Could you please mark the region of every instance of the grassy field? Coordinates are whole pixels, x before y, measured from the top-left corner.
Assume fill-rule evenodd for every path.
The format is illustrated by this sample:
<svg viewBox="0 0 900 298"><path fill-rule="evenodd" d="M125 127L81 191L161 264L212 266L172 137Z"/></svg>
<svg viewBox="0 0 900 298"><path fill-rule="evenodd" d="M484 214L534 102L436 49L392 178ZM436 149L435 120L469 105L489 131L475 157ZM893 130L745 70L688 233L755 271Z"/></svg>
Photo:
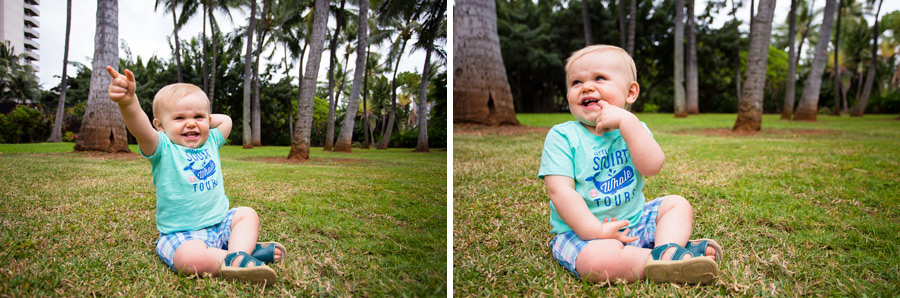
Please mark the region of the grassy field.
<svg viewBox="0 0 900 298"><path fill-rule="evenodd" d="M247 150L234 146L223 147L221 155L227 193L232 206L249 206L257 211L261 218L260 241L281 241L290 252L286 261L272 266L279 278L276 284L266 287L211 278L199 278L175 274L156 256L154 242L158 235L155 224L155 195L149 163L135 153L110 155L72 152L73 143L0 145L0 297L73 296L116 296L167 297L206 296L446 296L447 237L446 152L437 150L427 154L411 153L409 149L375 150L354 149L352 154L323 152L321 148L313 148L311 159L304 163L284 163L289 147L263 147Z"/></svg>
<svg viewBox="0 0 900 298"><path fill-rule="evenodd" d="M662 173L647 179L644 194L648 199L676 193L686 197L694 207L694 238L706 237L718 240L724 247L723 273L716 283L707 286L664 284L645 281L629 284L596 285L579 282L558 265L549 253L549 201L542 181L537 178L544 137L552 125L573 119L569 114L519 114L520 123L533 127L522 129L457 126L454 131L454 293L458 296L679 296L686 297L709 296L895 296L900 294L900 122L895 115L873 115L860 118L821 116L816 123L781 121L777 115L764 115L762 132L754 136L734 136L729 134L737 115L701 115L677 120L669 114L640 114L667 155Z"/></svg>

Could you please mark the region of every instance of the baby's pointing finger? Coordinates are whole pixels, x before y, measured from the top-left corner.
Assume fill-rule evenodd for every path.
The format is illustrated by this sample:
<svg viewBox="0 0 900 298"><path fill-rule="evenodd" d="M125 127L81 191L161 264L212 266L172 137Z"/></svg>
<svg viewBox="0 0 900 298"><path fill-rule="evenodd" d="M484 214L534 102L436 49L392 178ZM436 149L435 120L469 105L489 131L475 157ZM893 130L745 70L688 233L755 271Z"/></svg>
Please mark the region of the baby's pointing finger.
<svg viewBox="0 0 900 298"><path fill-rule="evenodd" d="M110 66L107 66L106 69L108 73L113 79L117 78L120 74L114 69Z"/></svg>
<svg viewBox="0 0 900 298"><path fill-rule="evenodd" d="M127 79L128 82L135 82L135 78L133 73L128 69L125 69L125 75Z"/></svg>

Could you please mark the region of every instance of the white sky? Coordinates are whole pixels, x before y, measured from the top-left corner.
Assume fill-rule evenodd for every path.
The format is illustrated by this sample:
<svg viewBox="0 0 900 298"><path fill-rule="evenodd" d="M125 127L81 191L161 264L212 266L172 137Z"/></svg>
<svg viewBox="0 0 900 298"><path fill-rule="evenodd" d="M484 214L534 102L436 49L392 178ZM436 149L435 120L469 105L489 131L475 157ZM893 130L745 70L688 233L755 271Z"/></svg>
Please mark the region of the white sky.
<svg viewBox="0 0 900 298"><path fill-rule="evenodd" d="M154 11L155 0L119 1L119 39L125 41L130 48L134 59L140 56L146 62L153 54L165 60L171 60L172 52L169 48L173 27L171 14ZM41 2L38 31L40 35L38 41L40 48L37 52L41 59L37 63L40 69L38 75L43 89L47 90L59 84L62 68L65 38L66 4L64 0L46 0ZM80 62L90 67L94 43L96 7L96 0L73 0L72 15L69 50L69 61ZM231 32L234 27L246 26L250 12L232 11L235 24L231 23L227 17L218 13L216 18L223 32ZM420 72L424 63L424 52L417 51L403 56L399 72L412 71ZM199 15L179 30L179 38L183 40L200 34L203 30L202 15ZM328 65L328 51L322 54L323 60L320 64L320 80L324 80ZM280 46L272 60L282 61L283 51ZM69 66L68 75L73 77L76 68ZM355 52L348 60L351 68L355 57ZM408 42L407 51L415 41L415 36ZM296 74L298 66L296 62L291 74ZM334 18L330 17L329 26L334 27ZM126 54L120 49L119 57L124 58ZM386 53L388 45L384 43L382 51ZM261 61L260 69L264 70L266 63ZM274 76L276 80L282 76L280 72ZM338 54L342 53L339 47Z"/></svg>

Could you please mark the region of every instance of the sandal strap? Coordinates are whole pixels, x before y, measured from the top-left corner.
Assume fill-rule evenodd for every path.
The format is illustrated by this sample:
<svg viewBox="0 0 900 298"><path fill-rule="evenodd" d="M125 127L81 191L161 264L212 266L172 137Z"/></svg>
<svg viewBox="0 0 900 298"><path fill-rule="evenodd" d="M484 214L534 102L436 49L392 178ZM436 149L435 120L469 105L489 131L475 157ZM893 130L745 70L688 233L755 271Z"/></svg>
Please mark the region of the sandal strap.
<svg viewBox="0 0 900 298"><path fill-rule="evenodd" d="M675 243L667 243L669 244L662 245L655 248L651 251L651 255L654 260L660 260L664 252L670 248L675 247L675 251L670 260L681 260L685 254L689 254L693 257L703 256L704 254L699 255Z"/></svg>
<svg viewBox="0 0 900 298"><path fill-rule="evenodd" d="M261 261L270 263L274 262L274 253L277 246L275 243L267 243L264 247L263 244L257 244L252 254L253 257Z"/></svg>
<svg viewBox="0 0 900 298"><path fill-rule="evenodd" d="M243 257L238 267L244 268L252 261L254 265L259 266L264 265L263 262L242 251L237 251L226 255L224 260L225 266L230 266L234 259L239 255Z"/></svg>
<svg viewBox="0 0 900 298"><path fill-rule="evenodd" d="M705 240L701 240L703 241L690 242L690 241L686 244L684 248L691 252L693 256L698 256L696 255L705 256L706 254L706 249L709 244L709 242Z"/></svg>

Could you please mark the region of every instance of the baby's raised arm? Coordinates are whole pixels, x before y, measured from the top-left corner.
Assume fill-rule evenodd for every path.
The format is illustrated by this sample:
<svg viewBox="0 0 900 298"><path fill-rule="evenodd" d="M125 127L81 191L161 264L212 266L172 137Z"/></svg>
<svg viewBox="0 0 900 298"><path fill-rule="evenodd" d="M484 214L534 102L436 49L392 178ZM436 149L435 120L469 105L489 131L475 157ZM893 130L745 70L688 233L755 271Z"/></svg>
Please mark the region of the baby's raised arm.
<svg viewBox="0 0 900 298"><path fill-rule="evenodd" d="M149 156L154 154L158 144L158 136L149 119L140 106L139 101L135 93L136 87L136 82L133 74L130 70L126 69L124 75L107 66L106 70L112 78L108 92L111 100L118 104L122 116L127 128L135 137L143 154Z"/></svg>
<svg viewBox="0 0 900 298"><path fill-rule="evenodd" d="M210 122L210 128L218 128L222 134L224 139L227 139L229 135L233 125L232 120L229 115L221 114L212 114Z"/></svg>
<svg viewBox="0 0 900 298"><path fill-rule="evenodd" d="M575 181L569 177L558 175L548 175L543 177L548 190L549 196L555 207L559 215L563 220L582 240L605 239L615 239L627 244L638 239L638 237L628 237L629 229L619 232L619 230L625 227L629 224L629 220L617 220L615 219L611 222L602 222L593 215L587 205L582 198L574 188Z"/></svg>

